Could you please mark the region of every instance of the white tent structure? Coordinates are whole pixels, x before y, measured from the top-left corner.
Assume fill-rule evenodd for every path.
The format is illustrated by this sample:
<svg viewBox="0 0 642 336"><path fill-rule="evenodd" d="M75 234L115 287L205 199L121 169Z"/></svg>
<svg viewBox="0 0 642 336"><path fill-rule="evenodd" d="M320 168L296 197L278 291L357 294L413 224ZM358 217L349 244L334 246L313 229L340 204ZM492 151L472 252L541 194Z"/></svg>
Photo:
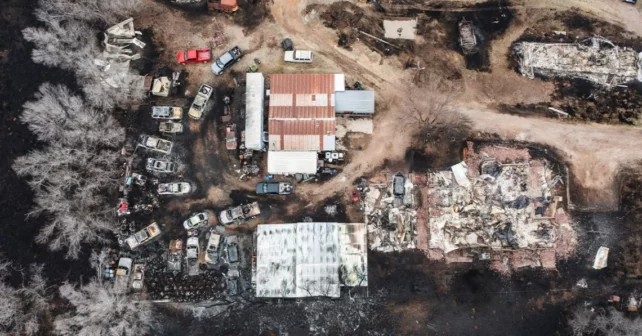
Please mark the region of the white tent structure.
<svg viewBox="0 0 642 336"><path fill-rule="evenodd" d="M246 103L245 136L245 146L247 149L259 151L265 147L262 139L263 127L264 101L265 87L263 74L259 73L246 73Z"/></svg>

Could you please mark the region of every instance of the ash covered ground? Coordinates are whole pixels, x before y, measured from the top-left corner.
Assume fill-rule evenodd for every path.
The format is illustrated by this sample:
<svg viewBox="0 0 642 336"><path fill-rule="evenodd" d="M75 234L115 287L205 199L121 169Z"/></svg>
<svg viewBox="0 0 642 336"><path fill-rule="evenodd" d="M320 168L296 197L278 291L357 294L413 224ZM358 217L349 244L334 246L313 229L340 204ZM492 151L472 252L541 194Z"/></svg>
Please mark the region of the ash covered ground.
<svg viewBox="0 0 642 336"><path fill-rule="evenodd" d="M369 251L369 286L367 290L344 292L341 299L257 300L246 294L232 300L222 309L207 307L212 313L196 318L186 309L176 309L170 304L158 304L154 310L162 322L153 333L160 335L280 335L563 335L570 334L565 320L574 306L590 302L596 306L603 305L610 294L625 296L635 290L641 271L639 218L640 212L639 178L634 169L621 174L621 212L571 212L579 238L576 254L557 264L557 272L526 268L503 276L490 270L486 263L447 264L428 260L425 254L415 251L385 253ZM217 213L228 206L260 200L262 215L247 224L227 229L227 233L247 237L257 223L303 221L307 216L316 221L361 221L361 213L349 199L350 183L311 202L308 194L271 198L253 196L251 181L238 182L239 154L224 150L222 125L216 122L223 114L225 95L233 96L233 105L242 101L241 90L230 93L232 76L217 82L214 107L200 125L178 138L178 159L187 167L184 178L198 186L196 192L185 199L160 198L157 211L137 217L136 230L153 219L165 223L163 242L144 252L162 254L170 238L186 238L180 223L188 213L207 210ZM31 63L30 46L21 38L20 29L36 24L32 12L36 1L12 1L0 15L4 28L0 39L2 111L0 146L5 158L0 167L3 211L2 254L23 267L34 261L46 264L46 273L52 286L67 280L78 282L93 274L87 262L71 262L32 241L45 218L25 217L31 206L32 192L13 172L10 165L14 158L40 146L18 118L23 104L43 81L62 82L75 89L73 74ZM396 13L404 15L424 13L426 22L438 21L445 26L433 28L444 33L441 48L449 50L436 58L444 68L444 77L456 81L466 81L470 73L461 74L453 63L471 71L492 72L491 51L485 49L478 59L453 59L448 52L460 52L453 42L456 24L464 14L476 21L483 31L488 25L488 42L501 36L514 19L509 3L492 2L468 7L463 12L441 12L436 8L402 9ZM406 146L396 158L372 164L378 170L423 172L445 168L461 160L457 152L465 139L497 139L498 135L470 131L465 134L442 134L425 146ZM552 101L564 101L578 119L628 123L635 115L637 92L597 92L590 110L582 104L593 91L578 83L558 82ZM226 288L217 269L186 285L181 277L169 276L166 281L182 282L180 291L199 291L198 295L216 297ZM131 136L158 126L149 117L150 105L144 105L121 120ZM268 14L267 5L247 15L222 20L241 24L245 35L255 32ZM591 269L592 259L600 246L612 246L609 267L598 272ZM195 87L204 76L200 69L187 74L184 87ZM354 165L359 164L359 156L371 155L372 147L355 145ZM330 22L333 13L354 5L343 4L328 8L321 18ZM369 42L366 46L386 55L385 45ZM186 17L205 22L207 17L189 12ZM279 39L264 33L265 45ZM326 205L337 205L336 213L325 211ZM587 289L576 286L580 279L586 279ZM267 69L276 71L285 69L266 64ZM378 17L371 9L359 6L370 15ZM569 161L568 153L561 151L562 161ZM185 107L190 103L187 97L179 103ZM363 171L346 169L359 177ZM211 288L202 288L209 276ZM566 25L580 29L574 20ZM499 15L501 25L491 24ZM158 283L163 289L174 284ZM435 31L423 31L421 35L428 36ZM618 114L606 114L615 107ZM335 176L328 184L337 184ZM330 42L336 44L340 34ZM620 95L627 101L623 107ZM390 113L384 105L384 116ZM394 105L394 99L384 103ZM393 53L384 57L398 57ZM179 8L174 14L182 15Z"/></svg>

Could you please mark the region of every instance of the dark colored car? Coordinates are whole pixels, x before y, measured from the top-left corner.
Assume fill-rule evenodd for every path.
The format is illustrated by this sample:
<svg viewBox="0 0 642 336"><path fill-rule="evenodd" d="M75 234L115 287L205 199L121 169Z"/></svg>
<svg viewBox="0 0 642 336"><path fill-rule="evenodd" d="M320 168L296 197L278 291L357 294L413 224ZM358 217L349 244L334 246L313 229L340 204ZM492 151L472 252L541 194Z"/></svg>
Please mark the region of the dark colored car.
<svg viewBox="0 0 642 336"><path fill-rule="evenodd" d="M243 54L241 49L237 46L236 46L218 58L211 66L212 71L215 75L219 75L223 73L225 69L226 69L236 62L240 60Z"/></svg>
<svg viewBox="0 0 642 336"><path fill-rule="evenodd" d="M284 51L292 51L293 49L293 44L290 38L285 38L282 42L282 44L281 45Z"/></svg>
<svg viewBox="0 0 642 336"><path fill-rule="evenodd" d="M399 196L400 196L404 195L405 191L404 184L405 186L405 177L400 173L399 173L394 176L393 181L393 191L394 195Z"/></svg>
<svg viewBox="0 0 642 336"><path fill-rule="evenodd" d="M293 187L290 183L284 182L262 182L256 184L256 193L260 195L263 194L274 194L285 195L289 194L293 191Z"/></svg>

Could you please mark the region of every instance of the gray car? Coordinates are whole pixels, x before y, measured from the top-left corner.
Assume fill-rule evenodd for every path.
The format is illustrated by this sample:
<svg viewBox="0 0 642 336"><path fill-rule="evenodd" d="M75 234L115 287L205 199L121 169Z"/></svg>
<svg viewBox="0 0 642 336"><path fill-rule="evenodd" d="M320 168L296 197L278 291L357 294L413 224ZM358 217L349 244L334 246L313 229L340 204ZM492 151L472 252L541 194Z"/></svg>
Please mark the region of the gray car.
<svg viewBox="0 0 642 336"><path fill-rule="evenodd" d="M236 46L217 59L211 66L212 73L216 75L221 75L224 71L226 69L236 62L239 61L242 56L242 50L237 46Z"/></svg>

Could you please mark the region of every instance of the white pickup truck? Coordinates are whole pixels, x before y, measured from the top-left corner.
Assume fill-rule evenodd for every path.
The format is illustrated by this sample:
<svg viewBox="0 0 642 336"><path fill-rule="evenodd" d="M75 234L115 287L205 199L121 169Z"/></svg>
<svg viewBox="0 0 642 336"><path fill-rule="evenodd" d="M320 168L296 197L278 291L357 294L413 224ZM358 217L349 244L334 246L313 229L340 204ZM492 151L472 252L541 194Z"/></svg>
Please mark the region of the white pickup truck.
<svg viewBox="0 0 642 336"><path fill-rule="evenodd" d="M312 51L302 50L294 50L290 51L285 51L284 56L284 61L288 62L301 63L312 63L314 57Z"/></svg>
<svg viewBox="0 0 642 336"><path fill-rule="evenodd" d="M205 108L211 96L213 89L212 87L206 84L202 84L200 87L198 92L188 112L189 117L198 120L202 118Z"/></svg>
<svg viewBox="0 0 642 336"><path fill-rule="evenodd" d="M260 210L258 202L252 202L252 203L241 205L235 207L229 208L220 212L219 217L220 223L225 225L238 221L251 218L260 214Z"/></svg>
<svg viewBox="0 0 642 336"><path fill-rule="evenodd" d="M157 137L145 135L140 135L139 140L139 146L155 151L157 151L166 154L170 154L173 144L172 142L167 140L161 139Z"/></svg>

